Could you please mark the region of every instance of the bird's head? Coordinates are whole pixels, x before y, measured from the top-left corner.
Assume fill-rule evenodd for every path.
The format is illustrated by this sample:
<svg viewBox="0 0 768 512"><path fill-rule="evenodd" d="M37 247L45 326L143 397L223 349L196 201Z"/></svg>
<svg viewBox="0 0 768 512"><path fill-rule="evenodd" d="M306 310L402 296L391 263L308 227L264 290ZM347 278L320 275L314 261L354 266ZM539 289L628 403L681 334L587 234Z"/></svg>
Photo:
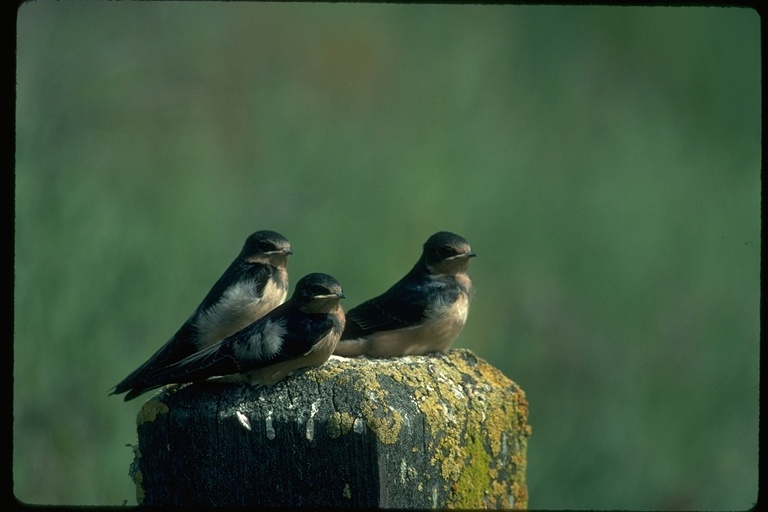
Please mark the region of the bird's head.
<svg viewBox="0 0 768 512"><path fill-rule="evenodd" d="M267 230L252 233L246 240L240 255L243 260L249 263L261 263L268 264L279 267L285 266L289 255L293 254L290 243L284 236L276 232Z"/></svg>
<svg viewBox="0 0 768 512"><path fill-rule="evenodd" d="M453 233L444 231L433 234L425 243L423 247L422 259L427 269L431 274L440 275L455 275L467 270L469 263L469 259L477 255L472 251L468 242L462 237Z"/></svg>
<svg viewBox="0 0 768 512"><path fill-rule="evenodd" d="M339 305L339 301L346 297L339 282L332 276L322 273L312 273L303 277L297 282L292 299L297 302L299 308L306 312L330 312Z"/></svg>

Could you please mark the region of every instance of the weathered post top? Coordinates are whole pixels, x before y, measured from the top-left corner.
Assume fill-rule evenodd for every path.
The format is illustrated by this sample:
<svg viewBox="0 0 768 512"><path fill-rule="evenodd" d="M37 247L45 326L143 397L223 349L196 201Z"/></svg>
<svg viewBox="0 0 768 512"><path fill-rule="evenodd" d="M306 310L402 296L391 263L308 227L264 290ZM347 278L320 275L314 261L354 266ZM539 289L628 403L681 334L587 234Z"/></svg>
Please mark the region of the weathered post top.
<svg viewBox="0 0 768 512"><path fill-rule="evenodd" d="M389 359L331 359L320 368L292 376L268 389L209 382L163 389L143 405L137 417L139 442L133 471L139 504L390 507L395 508L527 508L527 491L525 475L527 441L530 434L524 393L515 383L467 349L455 349L444 355L412 356Z"/></svg>

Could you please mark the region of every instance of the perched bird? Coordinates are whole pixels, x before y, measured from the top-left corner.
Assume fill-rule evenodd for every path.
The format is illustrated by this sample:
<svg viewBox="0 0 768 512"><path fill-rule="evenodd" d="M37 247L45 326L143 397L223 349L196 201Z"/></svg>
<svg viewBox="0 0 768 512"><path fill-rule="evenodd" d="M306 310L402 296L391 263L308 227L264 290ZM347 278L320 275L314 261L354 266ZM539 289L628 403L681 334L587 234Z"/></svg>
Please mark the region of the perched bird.
<svg viewBox="0 0 768 512"><path fill-rule="evenodd" d="M472 284L466 272L470 258L476 256L465 239L451 232L437 232L424 243L422 255L410 271L384 293L347 311L347 324L334 353L341 356L351 356L366 355L379 358L447 351L461 331L465 323L472 294Z"/></svg>
<svg viewBox="0 0 768 512"><path fill-rule="evenodd" d="M145 378L150 372L177 362L201 350L216 344L226 337L239 331L284 302L287 295L288 285L287 260L292 251L289 241L279 233L265 230L253 233L246 240L240 253L214 285L194 312L172 337L151 358L114 387L110 394L126 393L125 401L132 399L148 390Z"/></svg>
<svg viewBox="0 0 768 512"><path fill-rule="evenodd" d="M217 376L225 382L248 382L253 385L273 385L298 369L320 366L330 357L344 328L345 318L339 301L345 297L341 286L337 280L328 274L311 273L299 280L290 299L237 333L226 338L218 344L198 352L172 365L153 371L144 380L149 389L172 383L194 382Z"/></svg>

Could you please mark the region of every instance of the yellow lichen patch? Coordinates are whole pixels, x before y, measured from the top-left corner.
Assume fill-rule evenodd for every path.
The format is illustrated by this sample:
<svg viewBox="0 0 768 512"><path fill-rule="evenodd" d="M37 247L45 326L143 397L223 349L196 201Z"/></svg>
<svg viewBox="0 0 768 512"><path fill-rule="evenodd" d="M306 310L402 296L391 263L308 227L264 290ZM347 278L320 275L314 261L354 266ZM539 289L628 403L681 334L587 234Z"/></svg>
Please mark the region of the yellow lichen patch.
<svg viewBox="0 0 768 512"><path fill-rule="evenodd" d="M365 376L355 382L355 388L362 398L360 406L362 414L368 426L382 443L388 445L394 444L398 439L403 423L403 418L401 412L391 408L387 403L388 391L382 387L377 377L379 373L370 371L361 374Z"/></svg>
<svg viewBox="0 0 768 512"><path fill-rule="evenodd" d="M140 465L140 460L142 456L141 450L136 445L126 445L131 447L134 454L134 458L129 468L129 475L136 486L136 496L138 504L142 504L145 496L144 490L142 486L143 480L143 472L139 469Z"/></svg>
<svg viewBox="0 0 768 512"><path fill-rule="evenodd" d="M516 481L512 481L511 498L515 501L511 506L518 509L523 509L527 507L528 499L527 487L524 482L520 483Z"/></svg>
<svg viewBox="0 0 768 512"><path fill-rule="evenodd" d="M144 501L144 487L141 486L141 484L144 480L144 474L140 471L136 471L136 501L140 506Z"/></svg>
<svg viewBox="0 0 768 512"><path fill-rule="evenodd" d="M145 492L142 486L143 480L143 473L139 470L134 473L134 479L136 486L136 496L137 502L140 506L142 504L145 498Z"/></svg>
<svg viewBox="0 0 768 512"><path fill-rule="evenodd" d="M328 362L311 372L309 372L316 383L334 378L348 370L344 365L332 362Z"/></svg>
<svg viewBox="0 0 768 512"><path fill-rule="evenodd" d="M169 410L168 406L155 396L142 405L137 416L137 426L141 425L147 422L155 421L160 414L167 414Z"/></svg>
<svg viewBox="0 0 768 512"><path fill-rule="evenodd" d="M503 414L492 414L487 417L485 424L487 425L488 439L492 455L496 458L501 453L502 447L502 439L505 432L511 430L512 424L512 420L514 416L514 410L512 414L508 413L506 406L502 406Z"/></svg>
<svg viewBox="0 0 768 512"><path fill-rule="evenodd" d="M328 433L331 438L334 439L346 434L352 429L354 422L354 417L348 413L333 412L330 416L327 423Z"/></svg>
<svg viewBox="0 0 768 512"><path fill-rule="evenodd" d="M464 349L459 349L452 352L450 359L452 364L454 364L461 373L477 378L481 376L484 383L490 384L492 388L500 390L514 386L514 383L499 370L489 364L484 360L475 356L471 351ZM474 359L478 362L474 365L469 364L469 359Z"/></svg>
<svg viewBox="0 0 768 512"><path fill-rule="evenodd" d="M374 410L364 406L362 411L369 427L376 434L378 438L383 444L388 445L394 444L397 440L401 430L403 421L400 412L396 410L391 410L391 416L377 416Z"/></svg>
<svg viewBox="0 0 768 512"><path fill-rule="evenodd" d="M515 508L515 500L513 499L512 486L494 479L491 482L490 489L491 487L491 498L488 503L496 508L509 509Z"/></svg>
<svg viewBox="0 0 768 512"><path fill-rule="evenodd" d="M509 504L517 508L527 507L527 500L520 496L520 489L524 489L525 453L517 453L517 458L505 459L502 455L506 436L530 433L526 426L527 407L522 390L500 372L467 350L453 350L445 357L434 358L429 365L428 384L417 387L413 395L425 419L432 438L427 446L432 466L439 464L441 475L445 481L444 490L448 491L448 507L477 508ZM515 486L498 481L501 467L506 467L505 473L513 475Z"/></svg>
<svg viewBox="0 0 768 512"><path fill-rule="evenodd" d="M419 404L419 408L424 414L430 429L432 437L437 441L437 447L431 441L428 448L431 452L430 465L435 466L439 461L441 474L446 479L457 480L460 475L464 462L461 458L462 448L458 438L445 434L451 430L447 420L444 407L437 394L433 394L424 398Z"/></svg>

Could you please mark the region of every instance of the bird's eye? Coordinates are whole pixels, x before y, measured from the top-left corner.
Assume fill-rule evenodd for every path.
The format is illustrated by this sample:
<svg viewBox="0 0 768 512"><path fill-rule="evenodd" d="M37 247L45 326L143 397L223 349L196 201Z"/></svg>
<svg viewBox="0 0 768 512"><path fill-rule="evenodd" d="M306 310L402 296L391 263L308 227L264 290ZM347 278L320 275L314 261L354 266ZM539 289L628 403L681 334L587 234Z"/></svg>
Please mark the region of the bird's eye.
<svg viewBox="0 0 768 512"><path fill-rule="evenodd" d="M322 295L326 294L327 290L323 287L319 285L312 285L310 289L311 294L314 296Z"/></svg>
<svg viewBox="0 0 768 512"><path fill-rule="evenodd" d="M437 249L437 253L440 258L447 258L452 256L456 253L455 252L454 248L448 245L443 245L445 246L442 246Z"/></svg>
<svg viewBox="0 0 768 512"><path fill-rule="evenodd" d="M269 242L261 241L263 242L258 242L257 245L258 249L262 252L268 252L273 251L276 249L275 245Z"/></svg>

